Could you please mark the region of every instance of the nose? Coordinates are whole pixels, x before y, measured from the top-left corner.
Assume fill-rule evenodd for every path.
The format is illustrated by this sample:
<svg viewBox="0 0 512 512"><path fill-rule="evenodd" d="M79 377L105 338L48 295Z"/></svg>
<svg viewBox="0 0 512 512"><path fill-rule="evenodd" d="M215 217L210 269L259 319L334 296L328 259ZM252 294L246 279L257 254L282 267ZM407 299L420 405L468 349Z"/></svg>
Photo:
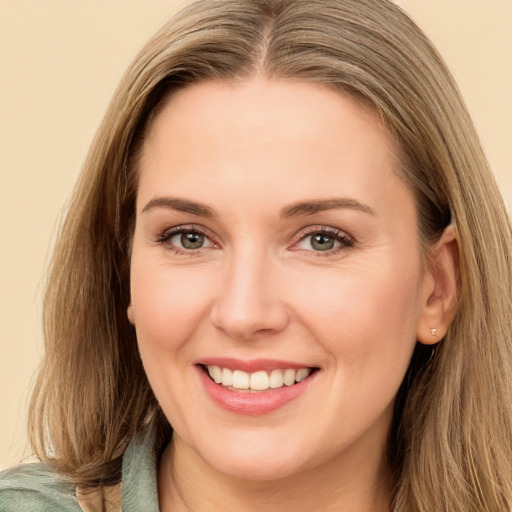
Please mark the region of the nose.
<svg viewBox="0 0 512 512"><path fill-rule="evenodd" d="M232 338L243 341L255 340L275 334L285 329L289 322L289 312L282 298L282 289L276 281L277 269L265 258L246 253L246 257L240 255L232 260L225 268L220 288L211 309L211 320L214 326L223 331Z"/></svg>

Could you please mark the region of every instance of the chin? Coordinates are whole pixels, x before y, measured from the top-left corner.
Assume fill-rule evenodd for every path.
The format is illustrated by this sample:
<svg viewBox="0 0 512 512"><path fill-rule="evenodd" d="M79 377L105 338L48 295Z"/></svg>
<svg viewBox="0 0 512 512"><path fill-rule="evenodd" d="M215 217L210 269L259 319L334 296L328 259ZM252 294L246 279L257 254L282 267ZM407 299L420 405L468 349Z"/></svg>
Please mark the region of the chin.
<svg viewBox="0 0 512 512"><path fill-rule="evenodd" d="M266 481L284 479L303 470L305 465L305 451L295 449L296 447L277 442L265 442L257 437L252 442L218 444L211 451L211 446L203 452L198 451L199 455L211 466L218 471L235 479Z"/></svg>
<svg viewBox="0 0 512 512"><path fill-rule="evenodd" d="M301 468L296 464L290 464L285 461L279 460L275 457L263 457L241 460L231 460L213 461L218 471L233 478L251 481L272 481L285 479L299 472Z"/></svg>

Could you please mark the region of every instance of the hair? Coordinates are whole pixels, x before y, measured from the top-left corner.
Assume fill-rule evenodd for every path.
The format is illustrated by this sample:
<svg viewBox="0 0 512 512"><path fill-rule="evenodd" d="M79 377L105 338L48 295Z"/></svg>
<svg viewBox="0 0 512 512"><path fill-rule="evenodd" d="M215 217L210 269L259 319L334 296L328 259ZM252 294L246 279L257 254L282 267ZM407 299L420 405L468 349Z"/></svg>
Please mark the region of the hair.
<svg viewBox="0 0 512 512"><path fill-rule="evenodd" d="M135 331L128 321L130 249L134 226L138 161L145 136L155 116L173 92L199 82L211 80L244 81L256 75L278 80L297 80L327 85L378 113L397 142L401 158L399 172L416 198L420 238L425 254L450 223L456 229L460 264L458 287L459 309L444 340L437 345L434 357L418 344L397 399L389 443L389 462L394 474L393 510L403 512L475 512L483 510L503 511L512 509L512 387L511 228L506 209L457 86L432 43L400 8L386 0L199 0L169 21L143 48L124 75L93 142L58 238L48 275L44 307L45 354L31 402L30 428L32 445L38 456L78 483L90 485L110 484L120 480L120 460L132 437L152 425L162 440L170 435L169 426L148 383L138 351Z"/></svg>

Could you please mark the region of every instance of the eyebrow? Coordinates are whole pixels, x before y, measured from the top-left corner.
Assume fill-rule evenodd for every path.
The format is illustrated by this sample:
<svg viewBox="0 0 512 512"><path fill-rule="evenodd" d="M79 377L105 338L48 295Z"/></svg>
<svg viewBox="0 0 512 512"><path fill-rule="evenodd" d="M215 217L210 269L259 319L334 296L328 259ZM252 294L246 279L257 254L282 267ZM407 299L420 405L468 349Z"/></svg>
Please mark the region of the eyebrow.
<svg viewBox="0 0 512 512"><path fill-rule="evenodd" d="M295 203L284 208L281 212L281 217L286 218L313 215L320 212L335 209L350 209L360 211L371 215L376 216L376 212L368 206L350 198L332 198L330 199L314 200Z"/></svg>
<svg viewBox="0 0 512 512"><path fill-rule="evenodd" d="M206 205L185 199L169 197L157 197L152 199L146 204L142 210L143 214L155 208L165 208L192 214L205 217L215 217L217 216L214 210Z"/></svg>
<svg viewBox="0 0 512 512"><path fill-rule="evenodd" d="M356 200L348 198L332 198L330 199L322 199L297 202L282 209L280 213L281 218L289 218L313 215L320 212L336 209L351 209L375 216L376 214L374 210L368 206ZM142 210L142 214L157 208L165 208L200 216L212 218L218 216L215 210L204 204L189 200L180 198L168 197L155 197L148 202Z"/></svg>

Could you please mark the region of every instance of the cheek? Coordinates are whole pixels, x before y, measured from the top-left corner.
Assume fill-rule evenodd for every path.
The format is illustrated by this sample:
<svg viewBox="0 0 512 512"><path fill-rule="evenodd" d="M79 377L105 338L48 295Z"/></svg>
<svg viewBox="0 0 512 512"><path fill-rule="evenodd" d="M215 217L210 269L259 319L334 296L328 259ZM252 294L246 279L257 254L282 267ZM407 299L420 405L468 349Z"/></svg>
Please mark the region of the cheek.
<svg viewBox="0 0 512 512"><path fill-rule="evenodd" d="M196 272L189 269L172 268L160 262L156 263L140 254L134 253L132 260L131 277L131 295L138 345L144 367L151 386L167 417L172 419L173 427L180 431L186 432L191 426L186 422L191 410L196 418L200 412L191 407L189 399L195 373L188 371L194 360L193 344L189 343L202 324L208 307L210 288L204 272Z"/></svg>
<svg viewBox="0 0 512 512"><path fill-rule="evenodd" d="M291 280L295 283L291 292L296 302L296 313L302 323L309 326L316 338L337 361L362 366L385 359L406 367L412 350L416 342L417 323L420 306L419 265L401 265L399 261L389 265L365 265L361 262L356 266L347 266L342 270L334 269L330 272L316 272L306 280Z"/></svg>
<svg viewBox="0 0 512 512"><path fill-rule="evenodd" d="M187 269L171 269L163 263L153 264L135 256L132 262L131 283L131 296L139 345L150 345L160 350L176 349L188 339L200 323L208 307L212 288L207 272Z"/></svg>

